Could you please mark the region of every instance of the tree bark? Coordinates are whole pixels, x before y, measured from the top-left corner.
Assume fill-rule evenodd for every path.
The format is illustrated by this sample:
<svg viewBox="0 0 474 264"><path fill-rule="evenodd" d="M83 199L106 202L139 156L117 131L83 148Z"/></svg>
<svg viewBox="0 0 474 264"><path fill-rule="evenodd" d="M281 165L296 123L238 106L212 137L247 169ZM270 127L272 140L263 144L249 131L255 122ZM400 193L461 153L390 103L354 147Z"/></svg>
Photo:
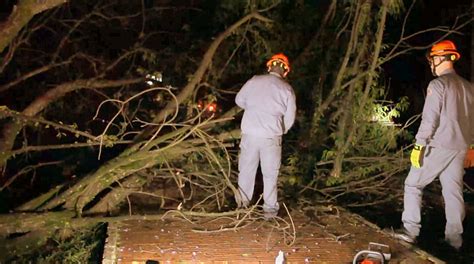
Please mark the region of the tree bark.
<svg viewBox="0 0 474 264"><path fill-rule="evenodd" d="M121 204L127 199L129 195L136 191L140 190L143 185L147 183L147 179L136 174L128 177L121 183L115 188L102 198L101 197L100 201L91 208L87 210L86 214L92 214L90 215L112 213L118 210Z"/></svg>
<svg viewBox="0 0 474 264"><path fill-rule="evenodd" d="M0 239L0 263L7 263L8 259L13 256L17 256L22 255L33 253L34 250L41 246L45 244L52 235L53 230L33 230L15 239L6 239L2 241L4 239Z"/></svg>
<svg viewBox="0 0 474 264"><path fill-rule="evenodd" d="M32 213L13 213L4 215L0 215L0 262L3 263L13 256L27 253L33 249L37 248L43 244L54 234L59 231L64 232L96 225L100 223L108 223L119 222L127 220L163 220L169 215L170 217L175 213L188 216L207 217L221 217L225 216L234 217L238 214L242 214L242 211L237 210L217 213L177 211L170 211L169 214L121 216L113 217L87 217L75 218L75 212L69 211L54 212ZM13 234L21 236L14 238L8 238Z"/></svg>
<svg viewBox="0 0 474 264"><path fill-rule="evenodd" d="M68 230L73 230L104 221L104 219L84 218L74 218L75 213L70 211L64 211L62 212L40 213L27 213L0 215L0 262L4 263L13 256L18 255L27 254L44 244L54 234L59 231L65 232ZM9 238L9 236L15 234L17 238Z"/></svg>
<svg viewBox="0 0 474 264"><path fill-rule="evenodd" d="M5 237L11 234L16 234L27 233L33 230L38 230L52 228L61 228L71 224L70 223L71 219L75 216L75 213L70 211L65 211L61 212L39 213L13 213L5 215L0 215L0 234Z"/></svg>
<svg viewBox="0 0 474 264"><path fill-rule="evenodd" d="M67 2L67 0L40 0L42 1L34 0L19 0L17 5L15 5L12 12L6 21L0 24L0 53L2 53L5 49L17 35L23 27L25 27L32 18L37 14L61 5Z"/></svg>
<svg viewBox="0 0 474 264"><path fill-rule="evenodd" d="M54 187L49 191L47 193L43 194L38 197L16 208L16 211L21 211L19 212L28 211L32 211L38 208L51 199L51 198L59 193L63 186L64 185L59 185L55 187Z"/></svg>

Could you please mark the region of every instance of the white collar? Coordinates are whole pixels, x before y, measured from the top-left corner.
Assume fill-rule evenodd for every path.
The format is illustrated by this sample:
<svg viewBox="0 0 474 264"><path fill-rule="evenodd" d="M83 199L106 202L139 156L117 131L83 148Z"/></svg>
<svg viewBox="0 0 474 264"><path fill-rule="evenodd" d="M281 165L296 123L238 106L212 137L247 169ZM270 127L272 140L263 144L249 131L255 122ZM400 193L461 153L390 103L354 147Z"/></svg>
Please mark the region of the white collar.
<svg viewBox="0 0 474 264"><path fill-rule="evenodd" d="M269 74L282 78L283 78L280 74L276 73L277 72L270 71Z"/></svg>

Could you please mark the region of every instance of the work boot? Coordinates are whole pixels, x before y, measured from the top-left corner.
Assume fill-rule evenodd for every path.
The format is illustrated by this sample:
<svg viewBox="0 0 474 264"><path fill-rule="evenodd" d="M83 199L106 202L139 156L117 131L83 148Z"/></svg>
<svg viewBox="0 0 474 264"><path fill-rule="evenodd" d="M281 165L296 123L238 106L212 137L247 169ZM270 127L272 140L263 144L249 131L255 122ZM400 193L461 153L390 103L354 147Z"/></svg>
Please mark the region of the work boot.
<svg viewBox="0 0 474 264"><path fill-rule="evenodd" d="M456 252L460 252L462 246L463 240L462 242L462 238L459 234L459 236L445 236L445 237L444 241L453 248Z"/></svg>
<svg viewBox="0 0 474 264"><path fill-rule="evenodd" d="M249 201L240 201L242 202L238 203L237 209L248 209L249 207Z"/></svg>
<svg viewBox="0 0 474 264"><path fill-rule="evenodd" d="M264 219L267 220L267 221L277 217L278 213L278 211L264 211Z"/></svg>
<svg viewBox="0 0 474 264"><path fill-rule="evenodd" d="M404 228L399 228L401 229L393 230L391 234L393 238L395 238L406 242L411 244L415 244L416 242L416 236L414 236L408 233L408 231Z"/></svg>

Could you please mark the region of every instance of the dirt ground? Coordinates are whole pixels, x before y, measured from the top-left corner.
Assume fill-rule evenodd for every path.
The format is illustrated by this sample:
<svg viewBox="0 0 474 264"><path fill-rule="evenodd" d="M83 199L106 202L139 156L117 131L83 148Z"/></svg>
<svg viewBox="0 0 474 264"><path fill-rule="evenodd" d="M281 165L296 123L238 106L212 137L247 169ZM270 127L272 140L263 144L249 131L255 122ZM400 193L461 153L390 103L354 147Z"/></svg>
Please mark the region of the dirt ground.
<svg viewBox="0 0 474 264"><path fill-rule="evenodd" d="M273 219L269 221L262 219L241 223L246 226L236 229L228 223L235 223L235 219L227 218L207 219L198 223L186 220L181 217L167 217L163 220L131 220L110 224L108 228L108 236L104 252L103 263L250 263L275 263L275 259L280 250L284 252L287 263L352 263L356 254L362 250L367 250L370 242L385 244L390 247L391 258L388 263L412 264L440 263L444 262L419 249L392 239L387 233L358 215L346 211L340 208L334 208L331 212L319 213L311 213L294 211L278 220Z"/></svg>

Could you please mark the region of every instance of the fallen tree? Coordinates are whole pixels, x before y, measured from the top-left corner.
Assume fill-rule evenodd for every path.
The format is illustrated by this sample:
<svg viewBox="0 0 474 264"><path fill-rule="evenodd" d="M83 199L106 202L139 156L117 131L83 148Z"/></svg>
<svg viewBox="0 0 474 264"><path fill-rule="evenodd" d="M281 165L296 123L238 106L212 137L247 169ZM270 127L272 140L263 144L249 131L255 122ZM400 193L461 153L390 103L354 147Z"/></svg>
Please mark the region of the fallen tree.
<svg viewBox="0 0 474 264"><path fill-rule="evenodd" d="M127 178L136 173L157 166L163 166L192 153L199 153L210 156L206 158L211 162L221 162L213 149L225 147L222 142L238 138L238 131L229 133L225 132L214 136L208 136L202 127L209 127L210 120L199 122L199 116L187 121L182 121L181 128L169 132L169 127L177 126L169 122L174 120L179 111L177 107L191 96L202 80L204 74L210 66L219 46L226 38L244 24L254 19L268 23L270 20L255 12L244 17L236 22L214 39L195 73L186 86L180 90L175 97L168 88L153 88L148 91L167 90L173 99L158 113L156 118L148 123L138 137L145 139L129 147L121 154L94 172L82 178L74 185L61 188L55 188L50 192L19 207L18 210L28 211L57 209L61 207L68 210L75 210L80 216L85 207L96 198L98 194L108 190L113 185L122 184L122 180L126 180L126 184L138 182ZM31 120L27 118L40 114L43 109L73 91L85 88L108 88L116 86L124 86L142 82L144 78L138 78L131 80L103 81L95 77L88 80L78 80L68 83L62 84L40 96L35 100L21 113L16 113L8 109L2 109L4 118L9 117L15 118L3 127L2 159L4 163L17 151L10 151L17 134ZM100 142L100 147L114 144L114 136L109 134L108 130L115 120L111 119L101 136L96 137L77 130L69 131L93 141ZM215 171L223 174L226 184L223 188L228 188L237 193L230 180L230 163L216 165L220 168ZM104 211L97 208L108 204L110 210L116 207L111 205L124 201L109 193L97 207L92 208L91 212ZM130 100L139 97L135 96L122 102L112 101L110 102L123 105L115 116L126 115L123 108ZM110 68L124 58L125 54L111 64ZM212 120L212 126L219 124L220 120ZM166 134L160 133L161 129L168 130ZM148 131L152 131L155 135L150 135ZM225 192L218 191L222 196ZM63 132L65 127L59 127ZM231 109L230 115L235 112ZM24 120L18 122L19 118ZM139 188L139 184L134 187ZM127 196L122 194L122 198Z"/></svg>
<svg viewBox="0 0 474 264"><path fill-rule="evenodd" d="M148 172L176 183L170 187L180 193L179 202L184 203L192 198L194 204L201 208L211 205L221 207L227 198L229 189L234 195L238 193L230 178L232 174L231 161L226 149L239 135L239 130L216 132L211 130L230 120L236 112L233 108L218 119L208 116L204 117L205 112L195 108L188 120L176 119L180 105L189 100L202 81L203 75L210 66L218 48L225 39L242 25L254 19L270 22L256 11L237 21L215 39L211 44L194 76L175 97L170 87L157 87L156 85L125 100L106 100L98 107L105 107L109 104L117 106L116 114L109 120L100 135L94 135L87 131L81 131L75 126L49 121L38 116L47 107L79 89L89 89L123 87L144 83L145 78L125 79L113 81L103 79L103 72L86 80L75 80L61 84L39 96L20 113L3 106L1 117L9 122L3 127L2 156L2 164L16 155L24 153L54 149L93 146L99 146L99 158L103 149L109 148L122 144L130 144L122 153L107 162L96 170L71 182L53 187L50 191L17 207L17 211L38 213L21 216L20 226L14 223L19 215L9 214L0 225L4 236L15 235L4 244L2 260L12 254L26 253L33 248L41 245L58 230L74 229L96 223L105 218L76 218L86 214L107 214L115 210L124 203L132 193L138 192L149 180L144 172ZM159 121L144 121L131 115L128 124L130 128L138 123L140 127L152 132L136 142L119 139L120 133L135 132L127 128L114 135L112 131L120 121L117 117L127 117L129 102L135 99L142 100L141 96L147 96L147 92L156 92L169 95L171 106L161 109ZM33 125L51 127L57 131L59 136L73 135L85 141L53 146L28 146L13 150L15 138L24 127ZM135 51L125 53L107 67L106 71L118 65L125 58L136 52ZM5 91L29 78L23 78L2 86ZM209 173L203 174L195 170L205 166ZM7 181L2 188L8 188L16 176L11 181ZM171 198L163 195L158 197L164 201ZM46 72L38 70L28 77ZM47 213L54 210L58 213Z"/></svg>
<svg viewBox="0 0 474 264"><path fill-rule="evenodd" d="M406 107L406 101L394 102L384 100L386 88L379 79L380 65L395 56L414 49L399 49L412 35L404 36L389 50L383 43L387 18L401 10L402 1L383 1L329 2L326 13L317 18L322 20L324 27L308 28L305 20L300 30L288 30L298 23L279 17L279 12L270 13L271 20L262 14L282 4L277 1L258 1L264 10L238 2L231 4L247 12L227 20L205 40L188 42L180 48L191 52L170 51L167 46L152 50L146 42L157 32L146 32L148 16L165 8L146 9L144 2L137 12L118 14L108 6L89 6L86 1L78 6L88 11L73 19L66 15L59 24L64 25L56 47L45 56L37 68L9 78L7 83L0 85L0 92L9 92L16 96L15 90L32 85L37 89L34 97L20 105L1 106L2 136L0 163L4 165L19 164L18 157L61 149L85 149L102 162L85 173L76 175L73 169L67 172L68 179L52 186L42 194L16 207L14 211L29 213L0 217L0 228L6 236L14 234L18 238L9 240L13 248L20 248L28 240L37 245L45 242L44 238L69 226L79 227L102 221L115 221L122 218L102 217L119 212L121 207L128 207L129 215L124 218L133 218L131 196L141 195L157 202L156 208L177 210L182 216L227 215L236 216L235 211L227 212L234 199L240 199L236 188L235 155L239 132L236 122L231 123L238 110L227 105L224 114L207 110L205 105L220 100L232 105L233 95L245 79L262 67L260 60L276 50L287 50L295 54L295 80L291 80L301 102L296 128L285 136L285 158L280 177L281 196L295 188L298 208L306 208L345 201L347 207L360 207L390 202L400 198L400 177L408 166L406 147L398 144L398 140L409 140L404 127L393 123L391 119ZM132 44L114 50L110 56L87 46L95 37L87 28L93 25L106 32L101 25L116 23L121 30L131 24L138 28ZM84 109L94 108L95 117L81 123L54 121L56 109L63 109L65 119L79 98L91 92L80 106ZM48 161L23 169L11 168L13 176L8 179L0 179L1 190L9 189L25 175L43 166L67 167L65 162ZM158 65L168 52L172 54L165 65L176 70L169 78L181 85L164 85L162 78L165 73ZM50 139L53 130L60 144L32 145L32 138ZM312 11L288 4L296 14ZM30 33L47 24L45 19L36 22ZM6 61L0 71L13 71ZM205 101L204 108L196 106L198 99ZM184 23L179 29L186 32L190 26ZM88 34L93 36L83 43L80 39ZM19 41L11 44L13 48L23 47ZM314 32L311 39L304 36L306 31ZM64 109L54 106L66 102ZM100 126L87 124L101 121ZM449 32L462 28L466 22ZM169 10L181 9L173 5ZM232 86L226 90L219 87Z"/></svg>

